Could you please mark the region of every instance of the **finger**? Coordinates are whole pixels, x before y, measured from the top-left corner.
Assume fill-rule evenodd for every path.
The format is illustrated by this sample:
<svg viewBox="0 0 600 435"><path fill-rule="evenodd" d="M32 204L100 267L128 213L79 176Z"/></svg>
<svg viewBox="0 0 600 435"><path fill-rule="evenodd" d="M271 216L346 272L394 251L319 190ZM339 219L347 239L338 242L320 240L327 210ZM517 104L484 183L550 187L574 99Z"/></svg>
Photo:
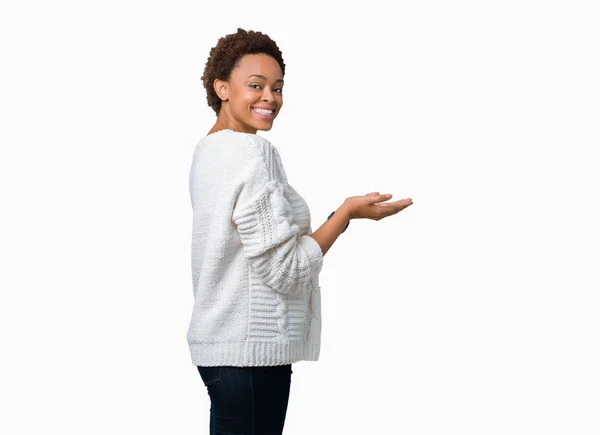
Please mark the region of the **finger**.
<svg viewBox="0 0 600 435"><path fill-rule="evenodd" d="M371 192L366 195L367 196L371 196L378 195L381 193L377 192Z"/></svg>
<svg viewBox="0 0 600 435"><path fill-rule="evenodd" d="M403 204L401 205L397 205L394 207L383 207L379 209L378 210L378 214L381 216L386 217L394 215L402 211L411 205L412 204Z"/></svg>
<svg viewBox="0 0 600 435"><path fill-rule="evenodd" d="M412 199L410 198L405 198L407 199L402 199L394 202L384 203L376 203L375 205L383 206L387 206L406 205L407 206L412 204Z"/></svg>
<svg viewBox="0 0 600 435"><path fill-rule="evenodd" d="M392 195L390 194L385 194L383 195L372 195L369 199L369 200L371 203L371 204L379 202L385 201L391 198Z"/></svg>
<svg viewBox="0 0 600 435"><path fill-rule="evenodd" d="M398 211L401 211L408 207L412 205L413 203L411 198L409 198L399 201L398 202Z"/></svg>

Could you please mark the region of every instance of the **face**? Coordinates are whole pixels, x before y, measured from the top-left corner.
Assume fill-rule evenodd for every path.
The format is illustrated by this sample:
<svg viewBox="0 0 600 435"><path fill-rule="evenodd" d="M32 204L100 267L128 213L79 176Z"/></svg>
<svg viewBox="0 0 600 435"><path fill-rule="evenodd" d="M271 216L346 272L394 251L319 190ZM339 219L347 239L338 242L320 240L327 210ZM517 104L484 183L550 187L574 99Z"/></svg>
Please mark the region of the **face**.
<svg viewBox="0 0 600 435"><path fill-rule="evenodd" d="M214 87L222 101L222 105L217 122L226 128L230 128L235 131L240 131L255 134L257 130L270 130L274 120L278 114L283 104L283 77L281 69L277 61L272 57L266 54L248 54L241 58L238 65L232 72L229 81L215 80Z"/></svg>

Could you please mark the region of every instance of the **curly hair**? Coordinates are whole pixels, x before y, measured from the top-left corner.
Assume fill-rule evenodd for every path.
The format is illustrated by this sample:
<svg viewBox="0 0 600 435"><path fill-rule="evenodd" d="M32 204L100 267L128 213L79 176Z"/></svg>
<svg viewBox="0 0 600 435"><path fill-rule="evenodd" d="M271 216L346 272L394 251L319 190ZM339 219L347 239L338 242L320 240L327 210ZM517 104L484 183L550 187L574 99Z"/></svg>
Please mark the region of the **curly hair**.
<svg viewBox="0 0 600 435"><path fill-rule="evenodd" d="M229 80L232 71L237 65L240 59L247 54L266 54L272 56L279 64L281 68L282 74L285 74L285 64L283 60L281 51L275 42L267 35L258 31L247 31L241 28L237 28L237 33L233 33L220 38L217 43L210 51L208 59L205 65L204 73L201 79L206 90L207 103L215 112L218 116L222 102L214 89L213 85L214 79Z"/></svg>

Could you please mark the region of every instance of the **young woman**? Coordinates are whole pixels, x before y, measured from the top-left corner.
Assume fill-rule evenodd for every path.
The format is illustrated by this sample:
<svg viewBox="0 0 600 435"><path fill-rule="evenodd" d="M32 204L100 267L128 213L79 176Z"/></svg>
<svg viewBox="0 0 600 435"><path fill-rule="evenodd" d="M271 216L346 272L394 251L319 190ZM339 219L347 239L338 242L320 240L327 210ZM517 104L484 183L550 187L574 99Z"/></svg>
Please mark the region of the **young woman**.
<svg viewBox="0 0 600 435"><path fill-rule="evenodd" d="M316 232L312 232L309 207L289 183L278 151L269 141L257 134L258 130L269 131L282 108L285 66L278 45L264 33L240 29L236 32L221 38L211 50L202 78L207 94L207 102L217 115L215 124L196 146L190 173L190 193L193 210L192 248L192 266L194 305L187 335L192 361L196 365L210 397L210 433L232 433L269 435L282 433L287 409L293 363L301 360L315 361L319 358L321 326L320 289L318 279L324 256L352 219L366 218L376 220L395 214L412 204L411 198L385 203L391 196L373 192L366 195L347 198Z"/></svg>

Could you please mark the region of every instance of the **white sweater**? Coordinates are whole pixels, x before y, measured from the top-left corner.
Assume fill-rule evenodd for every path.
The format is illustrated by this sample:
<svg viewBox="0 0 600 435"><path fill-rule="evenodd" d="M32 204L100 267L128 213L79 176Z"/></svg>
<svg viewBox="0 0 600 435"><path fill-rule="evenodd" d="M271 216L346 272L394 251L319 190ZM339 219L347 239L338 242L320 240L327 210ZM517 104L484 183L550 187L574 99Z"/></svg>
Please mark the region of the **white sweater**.
<svg viewBox="0 0 600 435"><path fill-rule="evenodd" d="M191 258L194 305L187 336L193 364L199 366L263 366L288 364L303 360L317 361L319 356L321 327L320 288L317 280L323 264L323 255L319 245L312 237L310 212L306 203L288 182L279 153L269 141L261 136L226 129L204 136L196 146L190 172L189 184L193 215Z"/></svg>

